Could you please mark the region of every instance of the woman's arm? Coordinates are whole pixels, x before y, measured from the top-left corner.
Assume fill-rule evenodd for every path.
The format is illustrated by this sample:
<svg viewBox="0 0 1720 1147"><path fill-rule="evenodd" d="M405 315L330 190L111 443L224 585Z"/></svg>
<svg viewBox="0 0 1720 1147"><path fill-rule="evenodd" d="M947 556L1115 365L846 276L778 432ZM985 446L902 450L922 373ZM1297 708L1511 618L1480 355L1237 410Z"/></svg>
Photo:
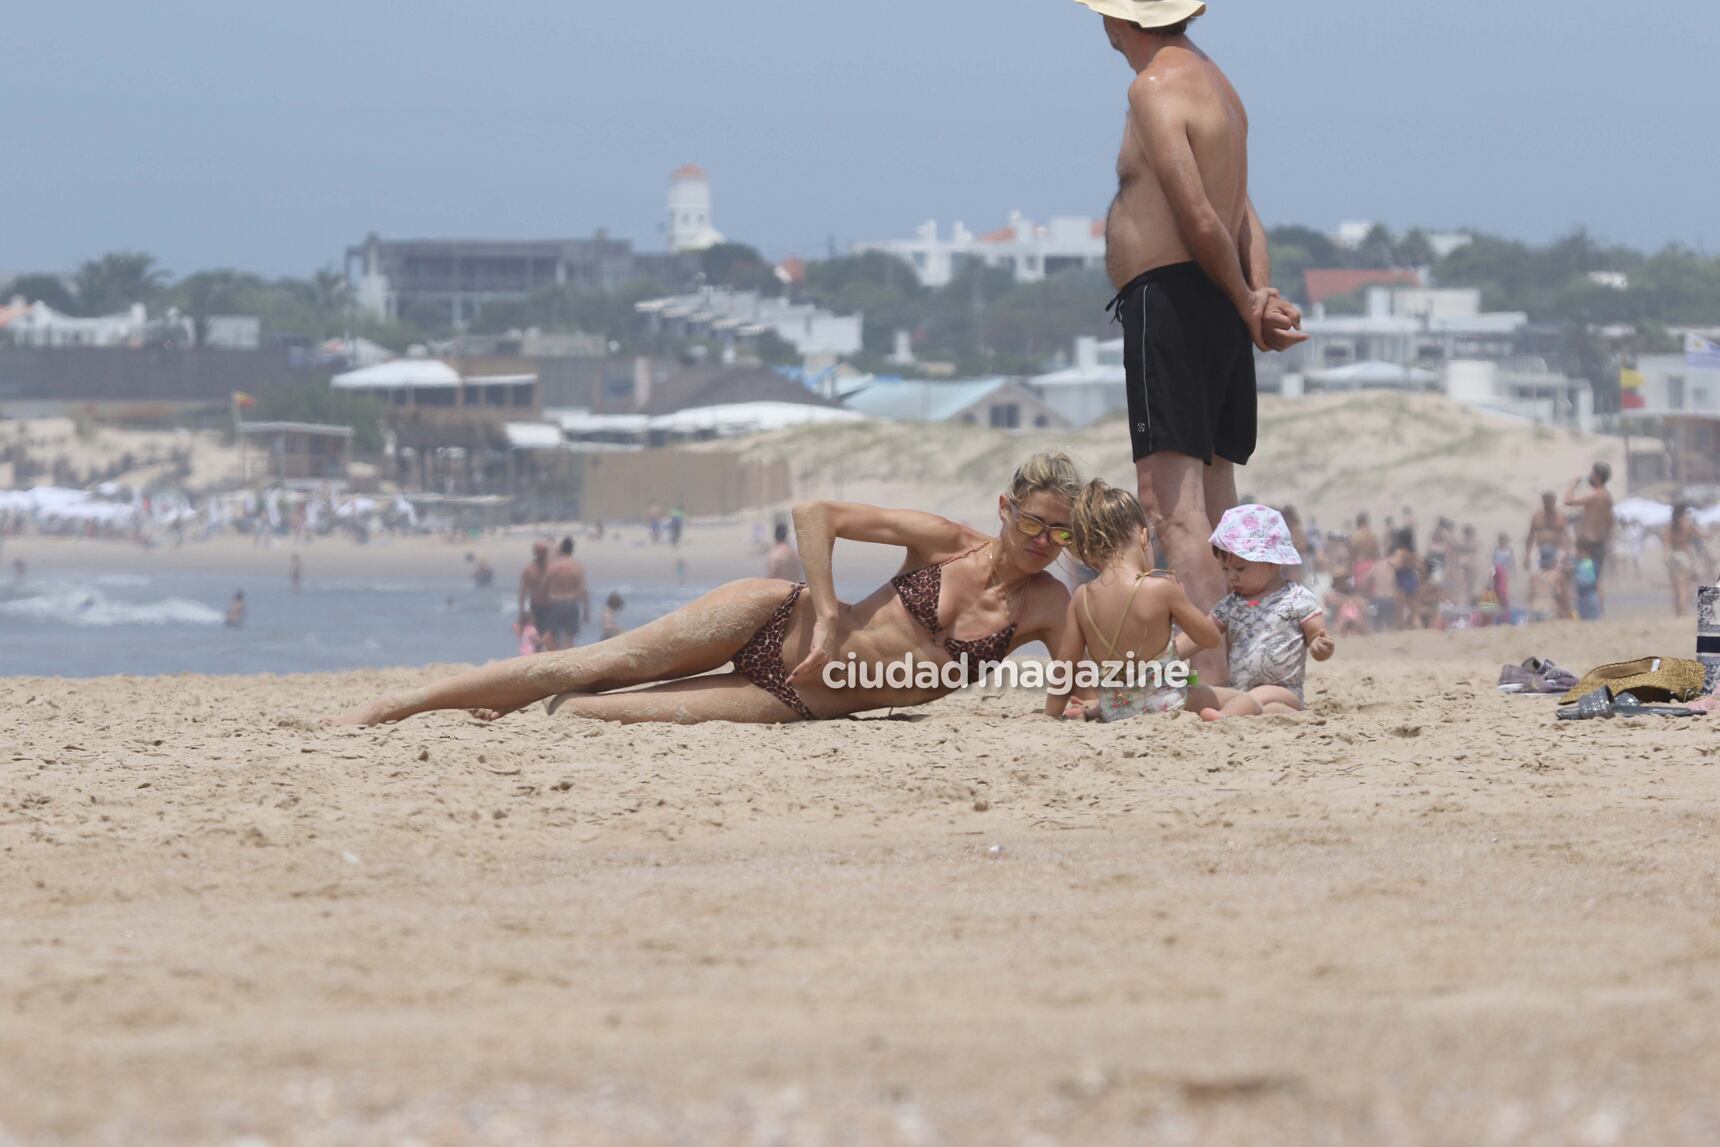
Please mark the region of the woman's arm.
<svg viewBox="0 0 1720 1147"><path fill-rule="evenodd" d="M832 555L836 539L904 546L912 557L928 558L956 550L965 536L964 527L939 516L916 511L884 509L860 504L820 501L795 504L792 511L797 545L816 619L811 647L805 659L789 675L790 684L805 684L816 680L824 665L837 655L839 643L837 632L840 608L833 581Z"/></svg>
<svg viewBox="0 0 1720 1147"><path fill-rule="evenodd" d="M1085 640L1081 630L1074 599L1071 597L1065 609L1061 635L1052 635L1045 641L1053 656L1053 662L1064 667L1059 671L1071 674L1068 680L1072 682L1076 664L1086 653ZM1075 696L1073 687L1062 690L1048 689L1045 716L1062 717Z"/></svg>

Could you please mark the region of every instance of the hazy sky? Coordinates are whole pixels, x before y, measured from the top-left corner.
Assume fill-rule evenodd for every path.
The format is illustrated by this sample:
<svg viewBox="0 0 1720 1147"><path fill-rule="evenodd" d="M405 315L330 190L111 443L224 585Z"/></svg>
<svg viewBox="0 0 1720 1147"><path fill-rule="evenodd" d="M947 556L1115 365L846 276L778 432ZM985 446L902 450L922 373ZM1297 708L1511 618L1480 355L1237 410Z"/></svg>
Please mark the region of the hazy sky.
<svg viewBox="0 0 1720 1147"><path fill-rule="evenodd" d="M822 254L828 242L904 236L927 218L993 228L1012 207L1034 216L1101 214L1109 199L1129 71L1105 43L1098 18L1069 0L872 0L859 4L608 0L294 0L157 0L145 4L59 0L18 9L0 34L0 271L63 269L109 248L147 249L175 273L216 266L301 275L334 261L370 229L391 237L564 237L604 228L658 249L668 172L691 160L713 173L717 226L774 254ZM1252 110L1255 200L1268 224L1378 218L1394 226L1477 226L1539 241L1584 224L1606 240L1720 246L1720 151L1713 146L1714 58L1720 23L1711 0L1606 8L1557 0L1506 0L1482 5L1401 4L1384 0L1215 0L1194 37L1224 65Z"/></svg>

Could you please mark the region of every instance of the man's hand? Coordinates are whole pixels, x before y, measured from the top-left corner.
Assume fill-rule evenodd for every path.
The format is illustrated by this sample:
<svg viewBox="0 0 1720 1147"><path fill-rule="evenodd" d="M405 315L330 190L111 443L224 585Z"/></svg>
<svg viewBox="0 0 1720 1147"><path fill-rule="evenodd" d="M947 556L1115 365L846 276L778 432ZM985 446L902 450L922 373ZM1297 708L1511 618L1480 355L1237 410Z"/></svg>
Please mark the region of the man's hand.
<svg viewBox="0 0 1720 1147"><path fill-rule="evenodd" d="M1281 296L1276 296L1267 307L1262 332L1267 351L1283 352L1308 340L1309 336L1300 330L1302 319L1300 310Z"/></svg>
<svg viewBox="0 0 1720 1147"><path fill-rule="evenodd" d="M1251 339L1255 346L1262 351L1268 351L1272 349L1265 340L1265 327L1267 313L1274 299L1278 297L1278 293L1271 288L1250 289L1239 305L1238 310L1244 321Z"/></svg>

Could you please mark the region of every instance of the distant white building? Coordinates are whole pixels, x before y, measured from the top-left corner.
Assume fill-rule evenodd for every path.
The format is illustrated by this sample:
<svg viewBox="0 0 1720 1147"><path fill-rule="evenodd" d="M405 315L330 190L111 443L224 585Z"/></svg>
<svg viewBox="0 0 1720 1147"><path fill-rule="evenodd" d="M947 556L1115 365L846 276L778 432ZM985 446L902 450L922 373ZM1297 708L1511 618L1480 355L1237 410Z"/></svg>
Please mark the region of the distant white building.
<svg viewBox="0 0 1720 1147"><path fill-rule="evenodd" d="M947 238L941 237L935 220L919 226L913 239L856 243L854 253L876 251L894 255L912 264L922 285L935 288L947 285L962 268L973 260L990 267L1010 270L1018 282L1036 282L1071 268L1103 268L1105 256L1104 221L1081 217L1060 217L1040 226L1017 212L1012 212L1004 228L977 236L958 222Z"/></svg>
<svg viewBox="0 0 1720 1147"><path fill-rule="evenodd" d="M1479 289L1445 289L1418 287L1368 287L1365 310L1361 315L1326 315L1323 306L1317 306L1302 328L1311 338L1285 355L1285 370L1309 372L1367 361L1381 361L1438 370L1444 363L1460 358L1501 359L1514 354L1516 341L1528 324L1528 316L1521 312L1482 313Z"/></svg>
<svg viewBox="0 0 1720 1147"><path fill-rule="evenodd" d="M1644 381L1639 391L1640 405L1634 405L1627 413L1638 416L1662 416L1692 414L1720 414L1720 367L1692 367L1683 354L1642 356L1636 366Z"/></svg>
<svg viewBox="0 0 1720 1147"><path fill-rule="evenodd" d="M695 293L639 302L635 309L651 318L655 330L691 335L716 337L732 349L734 342L771 331L807 358L841 357L858 353L863 346L863 315L839 316L808 304L796 304L785 298L723 288L705 288Z"/></svg>
<svg viewBox="0 0 1720 1147"><path fill-rule="evenodd" d="M713 227L711 186L708 174L699 166L690 163L672 173L668 198L669 248L672 253L700 252L723 243L726 238Z"/></svg>
<svg viewBox="0 0 1720 1147"><path fill-rule="evenodd" d="M25 304L24 300L15 298L7 309L11 316L0 329L14 345L36 347L94 346L105 347L142 345L151 329L144 305L136 303L125 312L106 316L76 317L62 314L43 302Z"/></svg>
<svg viewBox="0 0 1720 1147"><path fill-rule="evenodd" d="M1084 336L1076 340L1074 361L1068 368L1040 375L1028 380L1029 388L1072 427L1083 428L1127 407L1126 372L1123 357L1123 339L1103 341Z"/></svg>

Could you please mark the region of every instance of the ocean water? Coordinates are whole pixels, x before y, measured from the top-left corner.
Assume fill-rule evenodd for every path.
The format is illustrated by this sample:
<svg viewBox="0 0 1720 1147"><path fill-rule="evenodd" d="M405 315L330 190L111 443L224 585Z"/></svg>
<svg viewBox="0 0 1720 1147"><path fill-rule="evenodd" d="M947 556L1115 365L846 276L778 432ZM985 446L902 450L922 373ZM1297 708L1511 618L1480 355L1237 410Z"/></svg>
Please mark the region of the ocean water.
<svg viewBox="0 0 1720 1147"><path fill-rule="evenodd" d="M446 663L480 663L515 655L513 585L474 589L469 582L311 578L295 593L284 577L251 577L190 573L135 575L70 571L15 582L0 572L0 675L83 677L118 674L277 674ZM619 619L625 628L634 628L696 598L709 587L615 584L593 588L596 607L615 589L627 600ZM246 625L231 630L223 624L228 602L242 588L250 611ZM599 630L593 624L581 638L594 641Z"/></svg>

